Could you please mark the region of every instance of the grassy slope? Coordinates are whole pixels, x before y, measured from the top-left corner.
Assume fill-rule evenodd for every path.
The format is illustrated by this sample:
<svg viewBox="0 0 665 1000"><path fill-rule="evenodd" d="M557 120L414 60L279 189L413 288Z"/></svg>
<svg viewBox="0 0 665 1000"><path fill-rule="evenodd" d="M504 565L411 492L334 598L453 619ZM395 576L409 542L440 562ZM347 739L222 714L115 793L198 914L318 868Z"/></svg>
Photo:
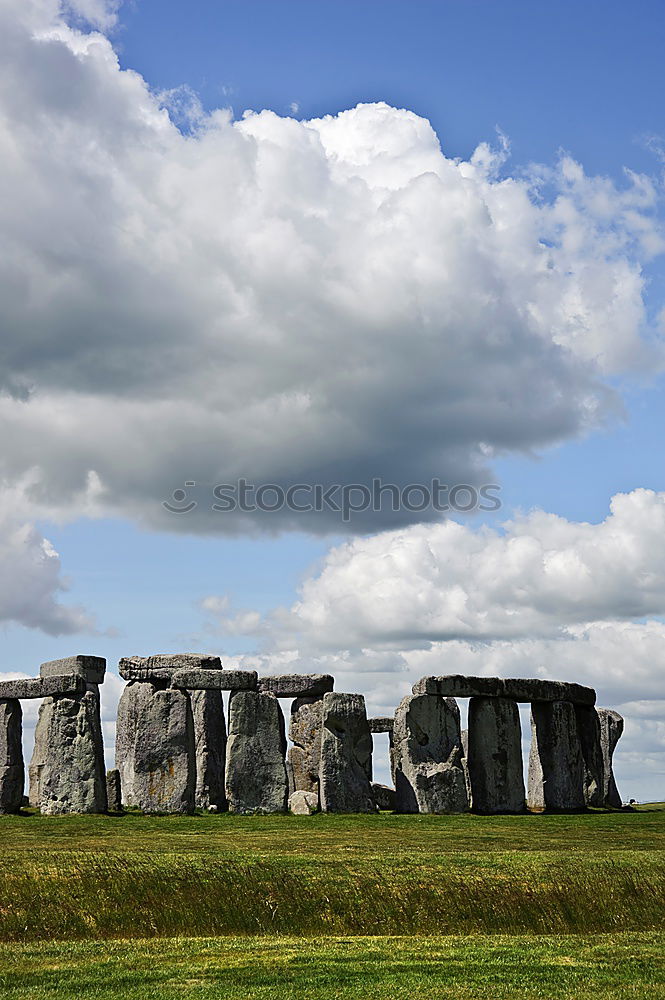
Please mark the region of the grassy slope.
<svg viewBox="0 0 665 1000"><path fill-rule="evenodd" d="M36 815L0 818L0 941L257 934L350 935L496 933L543 934L665 930L665 810L639 812L569 816L480 817L374 816L256 817L210 816L150 818L131 813L122 817L41 817Z"/></svg>

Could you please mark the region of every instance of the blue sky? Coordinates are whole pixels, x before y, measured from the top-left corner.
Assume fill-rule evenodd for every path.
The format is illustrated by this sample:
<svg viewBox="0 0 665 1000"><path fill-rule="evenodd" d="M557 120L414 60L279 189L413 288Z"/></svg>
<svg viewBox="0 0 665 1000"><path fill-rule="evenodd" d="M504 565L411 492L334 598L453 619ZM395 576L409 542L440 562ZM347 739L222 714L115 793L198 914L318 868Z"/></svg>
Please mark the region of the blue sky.
<svg viewBox="0 0 665 1000"><path fill-rule="evenodd" d="M17 89L54 130L44 144L44 177L68 177L62 219L44 217L44 234L26 230L25 245L42 262L33 281L45 288L66 256L70 276L81 274L80 287L97 289L70 302L76 278L34 317L45 324L31 345L7 349L8 391L17 401L3 428L6 442L17 442L2 471L9 493L36 469L39 485L18 505L60 554L37 598L46 602L43 619L0 595L5 668L32 674L39 662L78 649L106 655L112 668L120 655L199 647L227 658L257 657L262 669L334 667L369 698L373 711L388 708L435 660L478 664L479 643L494 642L497 670L557 674L557 636L570 656L571 630L595 622L616 630L616 670L599 693L630 717L624 777L639 798L658 794L665 771L665 690L657 691L665 661L631 666L626 651L656 640L625 636L624 623L659 623L665 614L665 585L652 583L656 570L635 525L643 517L655 536L665 490L661 429L665 424L659 314L665 305L661 240L665 86L663 5L622 3L128 1L105 30L123 68L141 75L142 89L104 60L81 81L55 59L43 71L56 96L51 104L36 85L45 48L16 59ZM430 362L415 370L410 388L408 318L381 342L381 322L346 302L349 327L359 331L341 340L351 368L367 379L362 395L342 371L332 388L321 389L319 414L283 429L258 406L242 416L240 430L223 407L236 390L258 400L274 378L287 390L283 399L319 392L319 373L337 364L332 344L341 328L322 314L329 289L308 301L308 281L289 292L292 274L279 269L293 258L268 242L276 231L265 207L257 223L250 199L218 244L212 220L231 214L247 160L237 161L231 131L209 152L199 131L207 113L229 107L237 122L248 108L303 122L381 102L429 120L448 162L469 162L480 142L499 149L505 135L510 156L477 182L496 219L503 210L501 182L511 178L528 195L529 226L543 221L542 205L571 190L553 171L535 192L533 163L552 170L564 153L584 167L569 215L556 218L566 236L552 267L569 299L566 331L579 324L573 362L559 369L559 359L521 329L515 334L515 373L498 375L496 419L482 411L493 368L469 379L468 397L458 409L479 424L474 449L505 424L487 452L488 477L501 484L501 512L459 519L482 580L498 574L492 596L461 566L441 567L440 597L419 560L420 550L447 552L448 541L428 536L429 526L375 522L362 525L359 538L332 521L239 523L222 534L208 524L169 520L159 513L171 490L194 477L210 486L217 476L264 472L287 484L300 476L358 477L376 455L376 472L399 483L428 473L472 474L485 452L472 449L448 411L438 407L458 378L422 386ZM467 589L468 605L488 601L480 617L490 616L509 582L483 563L474 538L483 524L495 540L501 523L535 507L568 522L564 529L529 520L518 532L562 562L591 547L588 590L573 613L562 582L554 598L535 581L525 624L509 635L497 618L496 633L487 634L462 615L454 628L429 612L393 641L390 614L377 625L361 594L383 595L404 587L401 603L454 605L452 594ZM337 164L361 141L370 170L414 158L413 188L434 154L426 126L413 119L367 115L326 141L327 163ZM299 137L280 122L250 118L249 130L269 158L272 142L291 143L284 165L271 166L257 187L278 203L283 189L287 218L303 193L321 181ZM163 413L158 399L146 426L165 429L142 449L143 417L136 409L125 433L121 406L150 401L156 383L182 378L184 402L198 395L210 400L231 429L208 467L215 426L198 425L185 404L181 421ZM149 118L162 100L176 123L194 138L182 151L167 137L159 170L160 211L172 204L175 221L164 238L159 213L141 215L150 200L153 164L139 160L152 141L156 149L163 138L155 117L153 138L142 138L132 112L145 98ZM497 225L497 273L490 266L479 286L501 273L497 330L531 293L519 261L532 252L531 236L518 233L514 243L498 246L518 202ZM213 344L216 308L209 305L222 274L235 283L234 308L246 287L248 300L225 320L223 357L193 357L188 346ZM437 202L405 202L400 211L413 214L413 258L447 252L447 239L425 228ZM494 348L469 318L469 345L445 348L461 379L479 361L484 365ZM653 490L657 500L632 504L589 541L575 523L607 520L612 496L637 490ZM601 681L605 649L595 631L580 637L579 676L566 679ZM449 308L425 267L424 330ZM594 596L607 582L592 576L625 568L623 605L613 592L599 608ZM546 340L559 305L548 293L536 305L540 334ZM353 257L352 223L345 217L326 246ZM309 368L296 348L300 320L316 337L301 354L321 349L320 366ZM145 235L138 268L105 248L131 234L132 254ZM93 467L109 502L83 501L81 483ZM601 389L615 393L599 428L585 416L587 401L603 407ZM623 553L609 569L598 556L624 530ZM649 774L641 773L637 732L649 729ZM652 195L626 195L633 182L625 170L647 177ZM78 190L78 168L93 148L109 149L94 162ZM185 124L176 113L194 94L201 104L197 117ZM50 398L47 422L29 418L41 391ZM68 234L56 250L39 257L56 225ZM215 255L215 270L197 269L192 261ZM326 197L352 196L344 178ZM196 184L209 184L209 220ZM471 271L486 262L485 232ZM303 234L316 214L315 198L304 213ZM53 603L82 610L79 618L53 610ZM413 357L429 350L429 340L413 340ZM86 95L71 111L69 85ZM464 307L451 284L451 316ZM388 569L372 549L384 539ZM197 180L180 181L197 157ZM405 149L390 153L392 128ZM3 220L12 238L19 231L14 217ZM104 2L72 4L88 14ZM79 18L70 22L86 36L91 26ZM165 285L159 268L176 261ZM68 424L71 393L81 396ZM231 337L250 344L246 358ZM630 673L643 678L629 694ZM399 564L405 543L412 562ZM26 194L26 204L39 204L39 194ZM114 146L124 151L111 170Z"/></svg>

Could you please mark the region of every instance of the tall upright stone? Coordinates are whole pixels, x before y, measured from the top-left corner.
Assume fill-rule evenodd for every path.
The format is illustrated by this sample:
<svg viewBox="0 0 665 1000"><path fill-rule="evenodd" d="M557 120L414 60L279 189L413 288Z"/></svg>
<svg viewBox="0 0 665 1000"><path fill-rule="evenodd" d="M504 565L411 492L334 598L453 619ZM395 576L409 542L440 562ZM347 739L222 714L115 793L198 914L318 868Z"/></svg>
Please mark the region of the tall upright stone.
<svg viewBox="0 0 665 1000"><path fill-rule="evenodd" d="M134 790L135 749L144 727L144 719L148 714L150 703L157 690L165 689L165 682L160 686L154 683L139 681L130 681L123 690L117 709L115 758L116 766L120 773L120 779L123 805L130 807L139 807L139 802Z"/></svg>
<svg viewBox="0 0 665 1000"><path fill-rule="evenodd" d="M17 813L21 808L24 786L24 766L22 748L22 712L20 702L16 699L2 699L0 703L0 814Z"/></svg>
<svg viewBox="0 0 665 1000"><path fill-rule="evenodd" d="M454 699L425 694L406 696L396 710L394 728L395 780L397 811L405 813L444 813L465 811L469 806L463 766L459 709Z"/></svg>
<svg viewBox="0 0 665 1000"><path fill-rule="evenodd" d="M528 778L528 808L536 813L546 810L563 811L577 811L585 808L584 782L585 778L584 764L574 705L566 701L534 702L531 707L531 724L532 734Z"/></svg>
<svg viewBox="0 0 665 1000"><path fill-rule="evenodd" d="M575 710L578 732L584 767L584 792L586 805L592 807L603 807L604 766L601 742L601 727L599 715L594 706L575 705Z"/></svg>
<svg viewBox="0 0 665 1000"><path fill-rule="evenodd" d="M472 802L474 811L486 814L523 812L525 808L525 798L521 746L521 730L519 712L516 701L505 698L472 697L469 704L468 743L468 768Z"/></svg>
<svg viewBox="0 0 665 1000"><path fill-rule="evenodd" d="M71 813L99 813L107 810L106 780L98 685L92 683L81 696L54 696L44 700L35 733L35 754L33 764L39 807L44 815L57 815Z"/></svg>
<svg viewBox="0 0 665 1000"><path fill-rule="evenodd" d="M321 752L319 774L321 811L347 813L376 812L376 807L371 787L372 767L372 738L367 719L365 701L362 695L331 692L323 696Z"/></svg>
<svg viewBox="0 0 665 1000"><path fill-rule="evenodd" d="M321 752L323 703L322 697L298 697L292 704L289 728L289 738L293 745L289 748L288 759L293 779L293 791L319 792L319 768Z"/></svg>
<svg viewBox="0 0 665 1000"><path fill-rule="evenodd" d="M221 690L190 690L189 694L193 716L196 768L195 807L208 810L213 808L219 811L225 810L227 804L225 790L225 763L227 739L223 699Z"/></svg>
<svg viewBox="0 0 665 1000"><path fill-rule="evenodd" d="M196 766L193 719L189 696L184 691L169 688L154 691L144 703L144 709L137 721L137 729L132 752L133 764L130 789L127 795L131 803L147 813L188 813L194 810L196 785Z"/></svg>
<svg viewBox="0 0 665 1000"><path fill-rule="evenodd" d="M622 802L613 773L613 754L624 728L624 721L621 715L613 710L601 708L598 712L600 731L601 752L603 759L603 780L602 805L614 808L621 808Z"/></svg>
<svg viewBox="0 0 665 1000"><path fill-rule="evenodd" d="M286 763L286 740L284 718L275 694L253 691L233 691L229 703L229 724L226 760L226 793L229 811L236 813L273 813L286 811L289 793Z"/></svg>

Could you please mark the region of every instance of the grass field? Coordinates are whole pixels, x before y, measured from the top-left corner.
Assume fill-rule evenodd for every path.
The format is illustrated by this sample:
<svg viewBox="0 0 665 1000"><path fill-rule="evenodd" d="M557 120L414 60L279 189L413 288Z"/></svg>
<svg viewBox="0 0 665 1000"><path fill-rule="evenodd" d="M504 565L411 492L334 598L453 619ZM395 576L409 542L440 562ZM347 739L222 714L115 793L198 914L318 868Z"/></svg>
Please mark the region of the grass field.
<svg viewBox="0 0 665 1000"><path fill-rule="evenodd" d="M665 935L665 808L654 807L631 813L510 817L448 816L237 816L147 817L132 812L120 817L44 817L34 814L0 818L0 983L3 997L55 998L68 997L404 997L665 997L663 962Z"/></svg>

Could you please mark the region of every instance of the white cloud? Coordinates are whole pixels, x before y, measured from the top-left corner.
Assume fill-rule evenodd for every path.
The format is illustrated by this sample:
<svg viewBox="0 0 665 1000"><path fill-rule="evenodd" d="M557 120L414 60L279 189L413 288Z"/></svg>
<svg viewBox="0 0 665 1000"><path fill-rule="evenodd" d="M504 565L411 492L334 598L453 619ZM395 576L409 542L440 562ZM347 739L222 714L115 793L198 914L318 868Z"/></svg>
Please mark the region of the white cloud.
<svg viewBox="0 0 665 1000"><path fill-rule="evenodd" d="M505 155L482 144L468 163L446 158L429 123L411 112L376 103L303 123L265 111L234 122L225 110L206 116L187 91L155 96L138 74L122 70L106 38L70 29L49 0L1 0L0 183L7 194L0 209L5 254L0 268L3 338L0 411L3 452L0 473L9 483L33 470L31 501L51 516L77 516L93 473L99 483L95 509L172 530L235 531L251 527L331 530L339 521L287 513L257 518L210 513L210 488L218 482L362 482L376 475L400 484L425 481L480 482L495 453L533 450L584 432L617 411L618 401L601 376L661 365L661 348L647 341L641 263L659 247L655 188L646 178L630 176L621 191L603 178L590 178L570 159L526 177L505 177ZM186 479L200 483L199 507L191 516L170 515L160 506ZM386 521L386 512L353 521L361 531L404 523L405 512ZM78 10L104 24L114 6L78 3ZM169 118L163 102L188 126L183 134Z"/></svg>

